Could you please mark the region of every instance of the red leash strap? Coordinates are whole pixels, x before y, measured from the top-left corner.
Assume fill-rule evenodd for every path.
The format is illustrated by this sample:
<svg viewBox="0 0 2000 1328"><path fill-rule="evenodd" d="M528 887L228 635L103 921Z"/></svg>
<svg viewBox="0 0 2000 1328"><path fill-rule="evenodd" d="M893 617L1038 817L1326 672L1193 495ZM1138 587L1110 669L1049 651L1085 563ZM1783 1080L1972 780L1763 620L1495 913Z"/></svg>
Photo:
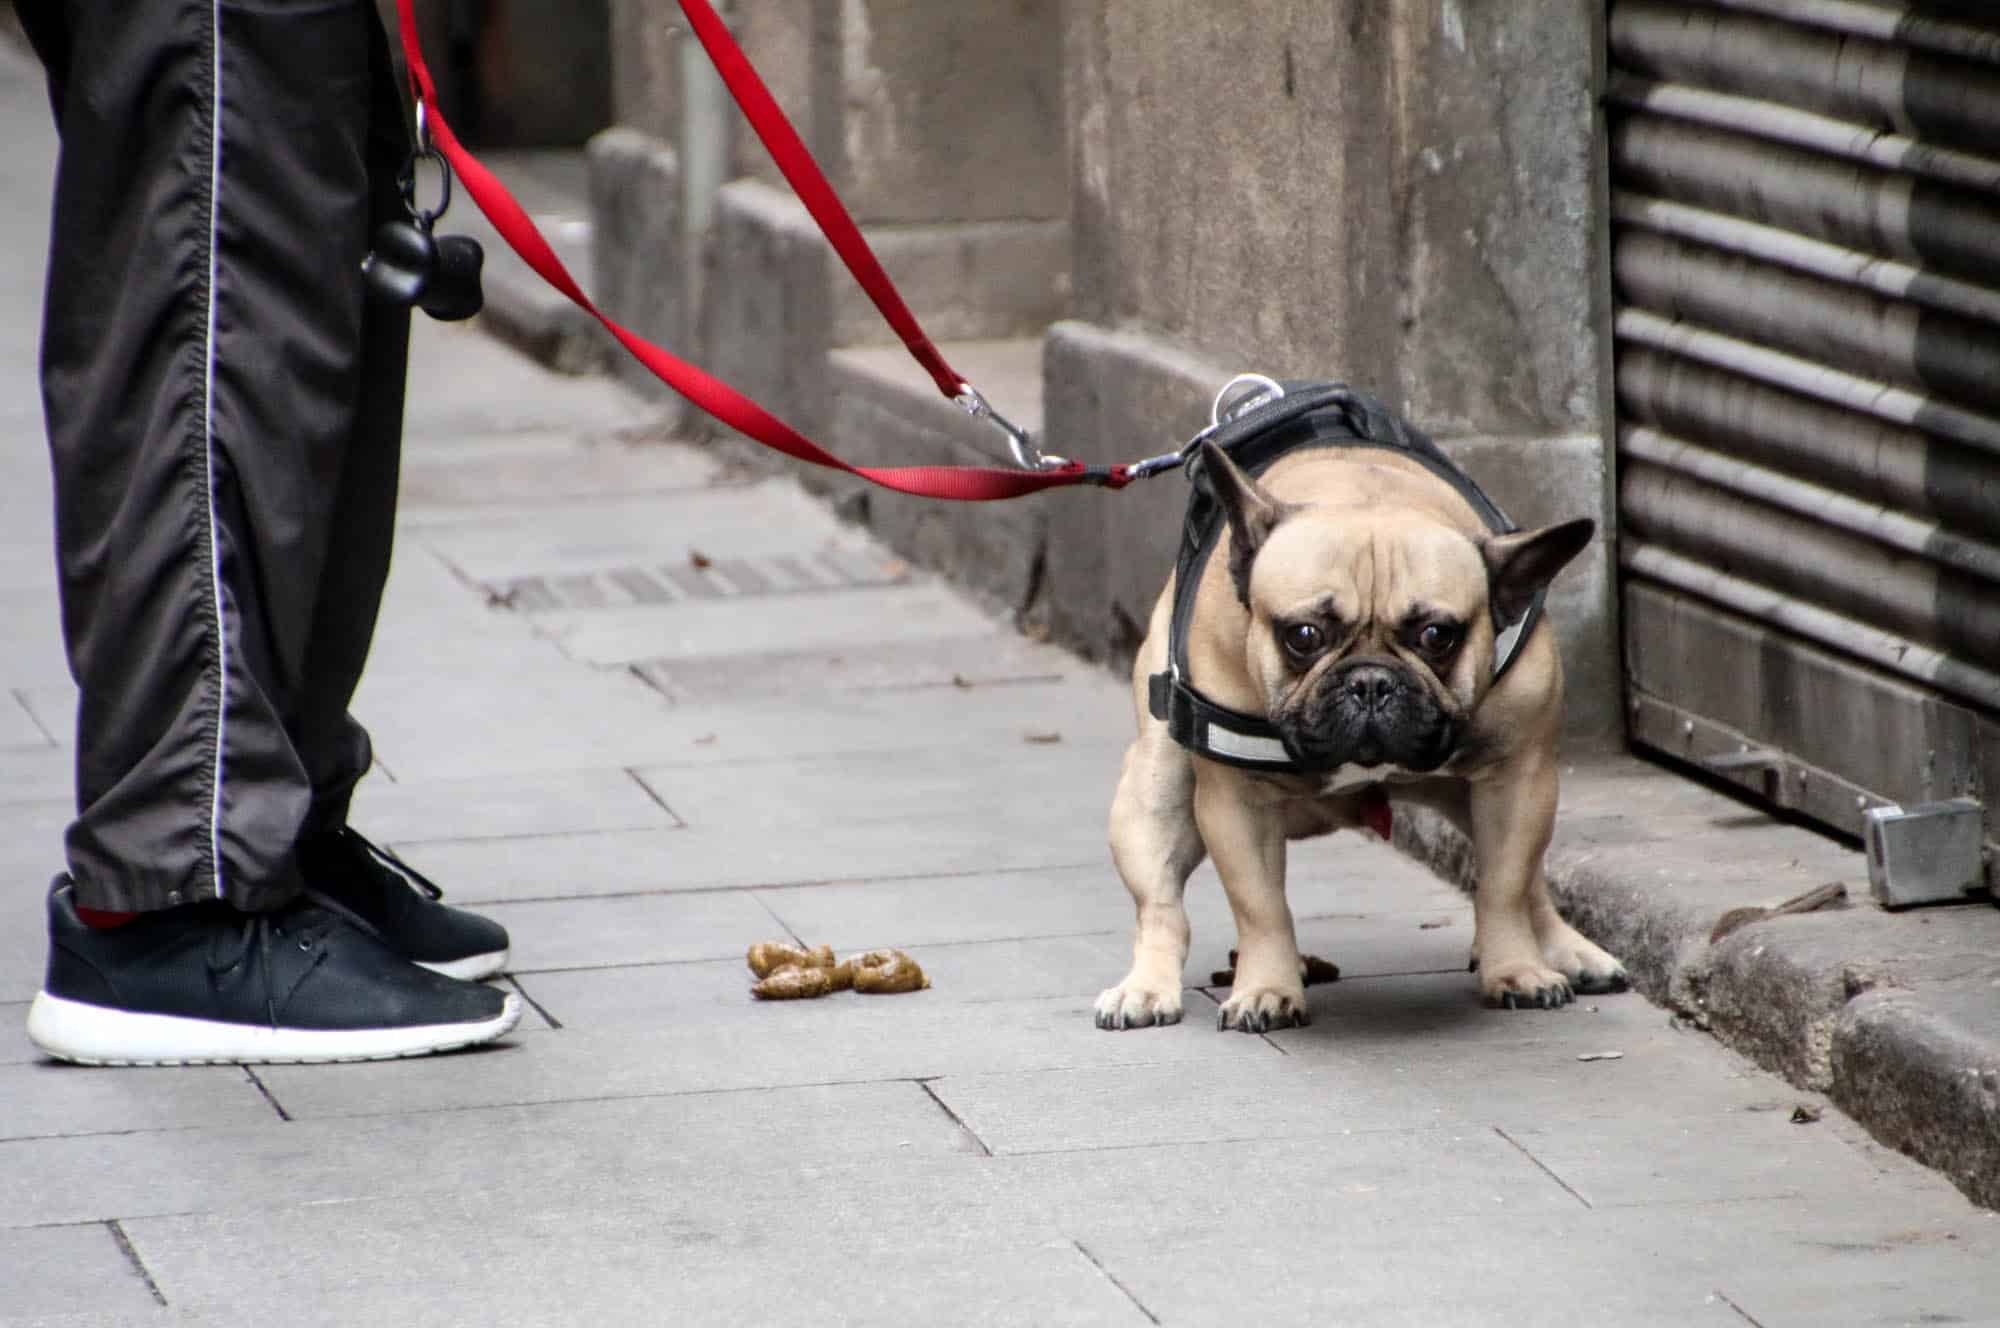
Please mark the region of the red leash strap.
<svg viewBox="0 0 2000 1328"><path fill-rule="evenodd" d="M654 374L710 415L759 442L804 461L858 476L882 487L918 496L957 501L989 501L1082 484L1119 488L1131 480L1126 467L1094 468L1073 461L1040 471L961 466L856 467L833 456L721 380L675 356L608 317L584 293L527 214L500 181L464 148L437 109L435 85L419 47L412 0L398 0L400 33L413 89L423 107L427 131L467 192L507 242L535 272L596 319ZM922 331L796 133L706 0L682 0L682 6L704 45L783 171L844 261L902 339L947 397L957 397L967 386Z"/></svg>

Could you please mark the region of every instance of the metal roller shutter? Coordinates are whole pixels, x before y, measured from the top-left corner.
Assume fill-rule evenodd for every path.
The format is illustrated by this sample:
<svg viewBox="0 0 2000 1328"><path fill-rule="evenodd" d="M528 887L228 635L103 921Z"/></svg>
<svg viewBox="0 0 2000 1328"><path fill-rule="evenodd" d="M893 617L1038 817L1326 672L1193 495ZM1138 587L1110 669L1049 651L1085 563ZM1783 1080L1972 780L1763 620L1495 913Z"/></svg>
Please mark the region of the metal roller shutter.
<svg viewBox="0 0 2000 1328"><path fill-rule="evenodd" d="M1628 693L1634 741L1706 767L1776 803L1858 836L1868 807L1970 796L1984 803L1987 881L2000 886L2000 494L2000 0L1611 0L1608 100L1622 572Z"/></svg>

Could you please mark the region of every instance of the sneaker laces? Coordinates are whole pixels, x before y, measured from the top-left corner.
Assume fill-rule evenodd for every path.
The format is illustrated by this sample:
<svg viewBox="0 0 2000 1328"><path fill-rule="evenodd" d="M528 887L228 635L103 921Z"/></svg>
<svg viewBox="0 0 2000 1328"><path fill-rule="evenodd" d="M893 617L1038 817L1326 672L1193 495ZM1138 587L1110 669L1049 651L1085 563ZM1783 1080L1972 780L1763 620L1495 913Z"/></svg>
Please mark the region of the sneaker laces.
<svg viewBox="0 0 2000 1328"><path fill-rule="evenodd" d="M276 993L273 983L272 947L288 940L304 952L318 949L309 967L316 967L328 957L320 944L339 923L337 915L320 909L295 907L272 913L245 913L233 934L225 930L212 944L206 961L211 976L219 977L240 969L255 953L259 959L267 1017L274 1028L277 1024Z"/></svg>

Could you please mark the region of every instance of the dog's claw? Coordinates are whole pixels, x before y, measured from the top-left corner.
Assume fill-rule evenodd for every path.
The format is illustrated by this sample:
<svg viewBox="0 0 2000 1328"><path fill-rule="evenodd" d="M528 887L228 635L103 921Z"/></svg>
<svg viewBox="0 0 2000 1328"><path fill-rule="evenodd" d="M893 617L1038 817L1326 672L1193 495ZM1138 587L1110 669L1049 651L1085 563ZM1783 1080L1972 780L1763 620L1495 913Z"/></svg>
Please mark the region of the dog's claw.
<svg viewBox="0 0 2000 1328"><path fill-rule="evenodd" d="M1532 992L1504 992L1494 997L1489 997L1486 1003L1489 1007L1510 1010L1544 1009L1553 1010L1562 1008L1572 1002L1573 994L1567 983L1538 987Z"/></svg>
<svg viewBox="0 0 2000 1328"><path fill-rule="evenodd" d="M1257 1035L1310 1024L1310 1015L1302 999L1288 996L1280 999L1275 1009L1267 1000L1227 1002L1218 1010L1217 1021L1218 1032L1232 1030Z"/></svg>
<svg viewBox="0 0 2000 1328"><path fill-rule="evenodd" d="M1581 975L1572 983L1573 992L1580 995L1597 995L1623 993L1630 990L1630 979L1623 971L1601 976Z"/></svg>

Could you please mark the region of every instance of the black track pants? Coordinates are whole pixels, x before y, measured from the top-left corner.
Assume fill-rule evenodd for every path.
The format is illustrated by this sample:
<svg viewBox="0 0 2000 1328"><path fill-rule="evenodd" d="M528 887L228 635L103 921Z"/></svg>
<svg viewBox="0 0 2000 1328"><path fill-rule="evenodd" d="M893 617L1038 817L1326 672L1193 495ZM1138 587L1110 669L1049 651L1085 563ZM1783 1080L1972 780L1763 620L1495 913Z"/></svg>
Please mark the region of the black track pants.
<svg viewBox="0 0 2000 1328"><path fill-rule="evenodd" d="M292 851L301 832L343 824L351 788L370 763L368 738L346 711L367 653L391 553L408 316L365 303L358 273L375 223L400 211L393 181L407 147L396 82L372 0L18 0L18 10L46 67L61 141L43 332L42 381L55 484L57 547L67 653L79 689L77 815L66 841L80 903L104 909L152 909L219 897L250 911L279 906L300 888Z"/></svg>

